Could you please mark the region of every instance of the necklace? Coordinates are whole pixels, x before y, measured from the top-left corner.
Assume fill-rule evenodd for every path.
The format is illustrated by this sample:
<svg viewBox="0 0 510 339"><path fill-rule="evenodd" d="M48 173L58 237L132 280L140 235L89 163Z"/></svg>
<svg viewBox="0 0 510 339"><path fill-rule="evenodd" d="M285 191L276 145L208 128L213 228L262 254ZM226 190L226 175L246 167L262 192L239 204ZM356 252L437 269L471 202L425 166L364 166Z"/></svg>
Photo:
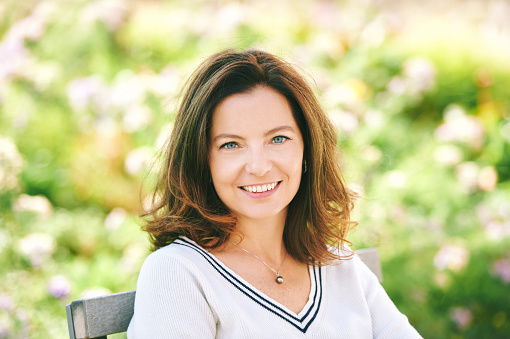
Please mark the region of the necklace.
<svg viewBox="0 0 510 339"><path fill-rule="evenodd" d="M282 284L284 281L283 277L281 275L280 277L280 272L284 264L288 254L288 252L286 252L284 259L278 271L277 271L271 267L261 259L259 257L252 253L235 243L230 240L229 240L232 244L245 252L251 255L257 259L276 274L276 281L278 284Z"/></svg>

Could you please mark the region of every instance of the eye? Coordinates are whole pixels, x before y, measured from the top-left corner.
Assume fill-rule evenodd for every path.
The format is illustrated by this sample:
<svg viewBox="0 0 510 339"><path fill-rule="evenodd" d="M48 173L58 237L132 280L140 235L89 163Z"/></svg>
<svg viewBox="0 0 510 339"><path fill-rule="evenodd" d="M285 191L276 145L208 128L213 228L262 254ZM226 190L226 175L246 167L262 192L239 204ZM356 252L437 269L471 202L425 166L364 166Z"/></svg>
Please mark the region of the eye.
<svg viewBox="0 0 510 339"><path fill-rule="evenodd" d="M238 145L236 142L228 142L220 146L220 150L222 148L230 149L233 149L239 146Z"/></svg>
<svg viewBox="0 0 510 339"><path fill-rule="evenodd" d="M286 140L289 140L290 138L283 136L277 136L273 138L273 142L278 144L282 143Z"/></svg>

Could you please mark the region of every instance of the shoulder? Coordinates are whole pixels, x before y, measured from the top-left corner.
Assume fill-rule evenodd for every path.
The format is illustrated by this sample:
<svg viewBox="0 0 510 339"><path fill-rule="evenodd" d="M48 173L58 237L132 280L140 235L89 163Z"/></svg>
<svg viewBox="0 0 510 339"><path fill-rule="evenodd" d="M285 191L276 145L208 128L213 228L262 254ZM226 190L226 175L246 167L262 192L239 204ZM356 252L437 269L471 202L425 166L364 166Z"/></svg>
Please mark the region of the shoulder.
<svg viewBox="0 0 510 339"><path fill-rule="evenodd" d="M205 257L207 257L207 252L195 243L187 238L182 237L177 239L172 243L153 252L145 259L140 272L139 280L146 278L149 280L155 279L160 280L168 280L178 274L181 279L191 275L195 276L201 272L200 266L206 263Z"/></svg>
<svg viewBox="0 0 510 339"><path fill-rule="evenodd" d="M330 247L330 251L340 258L335 260L326 265L328 271L333 275L341 276L342 279L348 279L356 282L366 287L367 283L378 283L378 279L368 266L362 261L359 255L348 246L344 245L342 248L334 247Z"/></svg>

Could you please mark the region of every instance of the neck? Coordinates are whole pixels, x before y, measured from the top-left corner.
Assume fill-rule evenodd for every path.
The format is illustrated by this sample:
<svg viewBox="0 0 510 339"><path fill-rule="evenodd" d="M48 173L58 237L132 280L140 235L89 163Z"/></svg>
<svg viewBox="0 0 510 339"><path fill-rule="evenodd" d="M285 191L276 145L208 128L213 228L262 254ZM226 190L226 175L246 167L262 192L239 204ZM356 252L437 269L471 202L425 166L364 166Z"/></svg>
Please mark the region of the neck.
<svg viewBox="0 0 510 339"><path fill-rule="evenodd" d="M283 232L285 224L285 216L280 216L275 218L260 220L239 220L235 230L230 239L231 241L254 254L273 266L281 264L286 254L285 247L283 243Z"/></svg>

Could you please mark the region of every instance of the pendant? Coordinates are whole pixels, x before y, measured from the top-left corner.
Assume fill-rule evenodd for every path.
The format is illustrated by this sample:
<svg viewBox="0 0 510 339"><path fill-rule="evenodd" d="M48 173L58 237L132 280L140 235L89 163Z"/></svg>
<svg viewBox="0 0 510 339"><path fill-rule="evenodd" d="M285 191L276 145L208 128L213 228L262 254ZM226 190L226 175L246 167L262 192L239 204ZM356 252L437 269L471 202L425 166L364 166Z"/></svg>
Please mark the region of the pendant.
<svg viewBox="0 0 510 339"><path fill-rule="evenodd" d="M277 276L276 281L278 284L282 284L284 281L283 277L279 276Z"/></svg>

